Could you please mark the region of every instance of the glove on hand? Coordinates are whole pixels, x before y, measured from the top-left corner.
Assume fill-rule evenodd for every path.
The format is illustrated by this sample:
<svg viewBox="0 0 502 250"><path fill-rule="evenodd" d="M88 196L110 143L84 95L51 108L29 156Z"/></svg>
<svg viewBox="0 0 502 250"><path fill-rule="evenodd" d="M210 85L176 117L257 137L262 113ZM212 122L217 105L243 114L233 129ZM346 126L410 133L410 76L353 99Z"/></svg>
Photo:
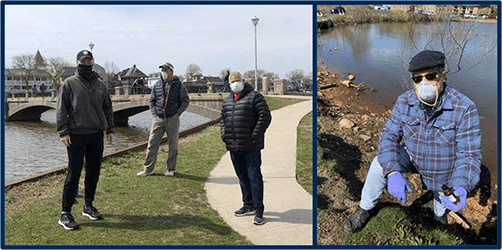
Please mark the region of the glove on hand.
<svg viewBox="0 0 502 250"><path fill-rule="evenodd" d="M388 185L387 183L389 193L398 200L403 203L407 202L406 192L404 191L408 190L408 192L414 191L411 187L407 182L400 172L395 172L395 173L388 176Z"/></svg>
<svg viewBox="0 0 502 250"><path fill-rule="evenodd" d="M65 146L69 147L71 144L71 140L70 135L66 135L62 137L61 136L60 140Z"/></svg>
<svg viewBox="0 0 502 250"><path fill-rule="evenodd" d="M444 206L448 209L454 212L457 212L462 209L465 208L466 204L467 192L463 187L454 187L454 193L460 200L460 202L456 205L452 202L451 202L447 196L442 196L441 198Z"/></svg>
<svg viewBox="0 0 502 250"><path fill-rule="evenodd" d="M113 136L111 133L106 135L108 143L111 143L109 144L113 143Z"/></svg>

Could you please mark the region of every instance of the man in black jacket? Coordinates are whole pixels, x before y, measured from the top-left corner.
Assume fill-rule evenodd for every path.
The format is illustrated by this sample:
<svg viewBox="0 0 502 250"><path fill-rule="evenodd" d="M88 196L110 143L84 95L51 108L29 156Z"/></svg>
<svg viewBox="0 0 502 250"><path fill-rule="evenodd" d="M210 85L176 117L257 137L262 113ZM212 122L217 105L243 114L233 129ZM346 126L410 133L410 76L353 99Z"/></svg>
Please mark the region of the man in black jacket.
<svg viewBox="0 0 502 250"><path fill-rule="evenodd" d="M260 150L264 148L264 134L271 121L271 115L265 99L259 92L253 90L251 85L243 83L242 75L237 72L232 72L229 77L230 86L233 93L224 99L221 114L221 137L230 153L231 159L236 173L239 179L243 200L243 207L234 212L235 216L255 215L253 223L257 225L263 224L263 213L264 209L263 200L263 178L261 172L261 155Z"/></svg>
<svg viewBox="0 0 502 250"><path fill-rule="evenodd" d="M82 171L84 156L86 160L85 193L83 215L93 220L103 219L101 215L96 208L92 205L99 177L104 146L104 132L106 129L107 139L111 144L114 129L112 103L105 84L101 81L98 74L92 70L94 62L91 52L84 50L77 53L77 73L64 81L58 96L57 113L57 129L61 141L67 148L69 160L68 165L68 173L64 185L62 203L62 212L58 224L68 230L78 229L79 227L71 213L72 206L74 202L79 180Z"/></svg>

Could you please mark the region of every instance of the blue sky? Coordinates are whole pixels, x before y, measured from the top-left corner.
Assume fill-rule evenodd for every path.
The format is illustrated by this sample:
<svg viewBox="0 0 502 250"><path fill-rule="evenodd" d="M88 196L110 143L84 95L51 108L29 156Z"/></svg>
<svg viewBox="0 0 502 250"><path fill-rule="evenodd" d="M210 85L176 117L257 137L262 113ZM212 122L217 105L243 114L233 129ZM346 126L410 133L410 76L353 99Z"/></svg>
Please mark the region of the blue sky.
<svg viewBox="0 0 502 250"><path fill-rule="evenodd" d="M75 63L75 57L78 51L89 48L88 44L92 42L95 46L93 50L96 62L102 65L106 62L114 62L121 70L135 65L147 74L157 72L159 64L168 61L174 64L176 75L184 74L188 65L194 63L200 67L204 75L218 76L222 68L227 68L243 72L254 69L254 29L251 19L254 15L260 18L257 28L258 46L258 68L273 72L284 78L288 72L299 68L307 74L312 72L312 5L307 5L5 5L5 59L6 67L10 67L13 56L23 54L35 54L38 48L44 58L55 57L62 57L70 63Z"/></svg>

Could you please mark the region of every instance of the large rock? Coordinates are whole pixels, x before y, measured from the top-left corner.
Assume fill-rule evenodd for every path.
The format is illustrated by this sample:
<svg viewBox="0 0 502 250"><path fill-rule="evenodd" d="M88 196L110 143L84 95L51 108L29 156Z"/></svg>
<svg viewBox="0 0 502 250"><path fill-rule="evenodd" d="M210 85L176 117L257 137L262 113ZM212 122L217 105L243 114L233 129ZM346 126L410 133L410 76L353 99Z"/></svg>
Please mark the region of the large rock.
<svg viewBox="0 0 502 250"><path fill-rule="evenodd" d="M358 136L362 139L363 139L364 143L365 142L371 139L371 137L367 135L362 134Z"/></svg>
<svg viewBox="0 0 502 250"><path fill-rule="evenodd" d="M342 129L349 129L355 126L355 123L345 118L343 118L339 123L339 127Z"/></svg>

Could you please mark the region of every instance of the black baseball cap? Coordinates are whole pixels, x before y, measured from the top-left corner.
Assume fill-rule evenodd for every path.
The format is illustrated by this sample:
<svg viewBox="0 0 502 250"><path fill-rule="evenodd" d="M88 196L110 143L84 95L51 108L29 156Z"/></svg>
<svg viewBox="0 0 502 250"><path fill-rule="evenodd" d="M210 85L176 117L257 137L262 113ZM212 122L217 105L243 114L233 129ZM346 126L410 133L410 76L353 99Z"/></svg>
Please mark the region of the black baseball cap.
<svg viewBox="0 0 502 250"><path fill-rule="evenodd" d="M77 57L77 61L80 61L87 57L93 60L93 56L91 52L87 50L83 50L79 52L78 51Z"/></svg>

